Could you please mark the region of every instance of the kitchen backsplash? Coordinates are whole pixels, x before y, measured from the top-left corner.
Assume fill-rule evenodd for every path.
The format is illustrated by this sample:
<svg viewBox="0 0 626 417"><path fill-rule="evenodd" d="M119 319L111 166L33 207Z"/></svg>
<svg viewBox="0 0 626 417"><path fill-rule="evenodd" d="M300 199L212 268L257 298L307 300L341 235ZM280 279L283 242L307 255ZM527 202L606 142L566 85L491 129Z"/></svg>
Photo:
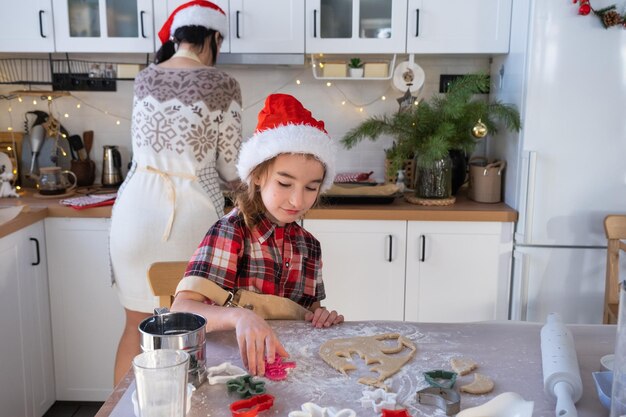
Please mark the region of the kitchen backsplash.
<svg viewBox="0 0 626 417"><path fill-rule="evenodd" d="M319 119L323 120L331 137L337 141L349 130L367 117L392 113L398 110L397 100L403 93L393 88L391 80L379 81L368 80L350 81L333 80L331 85L327 87L327 81L313 78L310 64L298 67L274 66L221 66L241 83L243 99L243 134L246 139L254 132L257 115L267 95L276 92L291 94L295 96ZM52 110L70 134L81 134L85 130L95 131L94 144L91 156L97 163L96 182L99 182L102 156L102 145L119 145L125 171L131 154L130 131L130 119L132 108L132 81L117 81L117 92L72 92L72 97L63 97L53 101ZM416 62L424 69L426 76L424 87L417 98L422 99L428 98L439 90L439 75L444 74L461 74L480 71L489 72L490 62L489 57L416 57ZM337 172L374 171L374 178L380 181L384 179L384 150L392 145L392 138L382 138L375 142L365 141L349 151L341 147L337 157ZM16 99L0 101L0 131L5 131L10 127L17 131L23 131L25 112L31 110L49 111L46 101L36 98L37 104L33 104L33 97L24 97L22 103ZM7 94L22 87L13 85L2 85L0 89L0 94ZM406 60L406 56L398 56L398 61Z"/></svg>

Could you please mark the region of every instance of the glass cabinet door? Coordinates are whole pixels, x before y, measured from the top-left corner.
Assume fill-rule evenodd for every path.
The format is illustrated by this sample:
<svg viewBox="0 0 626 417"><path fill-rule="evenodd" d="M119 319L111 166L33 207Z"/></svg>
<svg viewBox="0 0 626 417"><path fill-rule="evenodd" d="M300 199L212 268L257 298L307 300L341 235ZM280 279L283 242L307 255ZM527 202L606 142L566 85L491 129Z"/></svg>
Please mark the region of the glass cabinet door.
<svg viewBox="0 0 626 417"><path fill-rule="evenodd" d="M153 13L151 0L59 0L55 5L55 29L56 50L60 52L152 52L154 48Z"/></svg>
<svg viewBox="0 0 626 417"><path fill-rule="evenodd" d="M396 0L312 0L306 2L306 52L311 53L401 53L405 52L406 37L405 33L406 25L406 1Z"/></svg>

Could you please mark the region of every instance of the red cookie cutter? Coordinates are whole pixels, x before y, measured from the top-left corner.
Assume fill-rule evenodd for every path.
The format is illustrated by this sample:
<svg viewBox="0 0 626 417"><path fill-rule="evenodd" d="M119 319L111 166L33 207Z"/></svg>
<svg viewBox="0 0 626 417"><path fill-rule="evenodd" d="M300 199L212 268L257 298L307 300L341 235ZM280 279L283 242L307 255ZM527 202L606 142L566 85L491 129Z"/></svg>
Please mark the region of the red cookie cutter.
<svg viewBox="0 0 626 417"><path fill-rule="evenodd" d="M278 381L286 379L287 375L287 370L291 368L296 368L296 362L283 362L283 358L276 353L274 362L270 364L267 360L267 357L265 360L265 377L273 381Z"/></svg>
<svg viewBox="0 0 626 417"><path fill-rule="evenodd" d="M234 402L229 406L233 417L256 417L259 412L266 410L272 407L274 402L274 396L267 394L261 394L263 395L258 395L245 399Z"/></svg>
<svg viewBox="0 0 626 417"><path fill-rule="evenodd" d="M382 416L380 417L411 417L411 416L406 409L395 410L383 409L382 410Z"/></svg>

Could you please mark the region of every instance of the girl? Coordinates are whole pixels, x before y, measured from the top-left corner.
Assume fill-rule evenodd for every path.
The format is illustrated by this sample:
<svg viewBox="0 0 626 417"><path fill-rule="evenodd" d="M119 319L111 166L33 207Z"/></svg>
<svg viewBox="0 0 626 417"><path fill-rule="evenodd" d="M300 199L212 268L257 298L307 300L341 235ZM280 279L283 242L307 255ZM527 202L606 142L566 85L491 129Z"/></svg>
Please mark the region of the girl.
<svg viewBox="0 0 626 417"><path fill-rule="evenodd" d="M344 318L335 311L327 311L319 303L325 296L321 270L322 262L319 242L296 222L316 203L319 194L331 186L334 178L334 146L321 121L315 120L299 101L290 95L274 94L268 97L258 119L257 131L242 147L237 167L240 178L244 183L236 198L236 207L211 227L189 263L183 279L179 284L172 310L192 311L207 318L207 331L235 329L241 356L244 364L253 375L263 375L265 370L265 358L272 363L276 353L283 357L288 354L264 318L301 319L309 321L317 328L326 327L343 322ZM248 308L230 308L224 306L235 305Z"/></svg>

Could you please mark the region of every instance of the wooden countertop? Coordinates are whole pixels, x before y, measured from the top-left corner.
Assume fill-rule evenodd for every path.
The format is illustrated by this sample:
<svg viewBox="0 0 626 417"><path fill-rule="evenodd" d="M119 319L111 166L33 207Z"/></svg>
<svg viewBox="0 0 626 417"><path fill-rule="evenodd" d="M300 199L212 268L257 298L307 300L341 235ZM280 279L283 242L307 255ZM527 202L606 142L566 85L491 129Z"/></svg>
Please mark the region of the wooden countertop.
<svg viewBox="0 0 626 417"><path fill-rule="evenodd" d="M325 206L318 207L309 211L305 219L376 220L432 221L464 221L515 222L517 218L517 212L504 203L488 204L478 203L470 200L461 192L454 205L438 207L413 205L399 198L390 204L371 205L365 204L352 204ZM24 205L28 206L17 218L0 226L0 238L47 217L96 218L110 218L112 206L99 207L82 210L76 210L72 208L60 205L57 198L46 199L33 197L33 190L22 191L20 198L0 198L0 207Z"/></svg>

